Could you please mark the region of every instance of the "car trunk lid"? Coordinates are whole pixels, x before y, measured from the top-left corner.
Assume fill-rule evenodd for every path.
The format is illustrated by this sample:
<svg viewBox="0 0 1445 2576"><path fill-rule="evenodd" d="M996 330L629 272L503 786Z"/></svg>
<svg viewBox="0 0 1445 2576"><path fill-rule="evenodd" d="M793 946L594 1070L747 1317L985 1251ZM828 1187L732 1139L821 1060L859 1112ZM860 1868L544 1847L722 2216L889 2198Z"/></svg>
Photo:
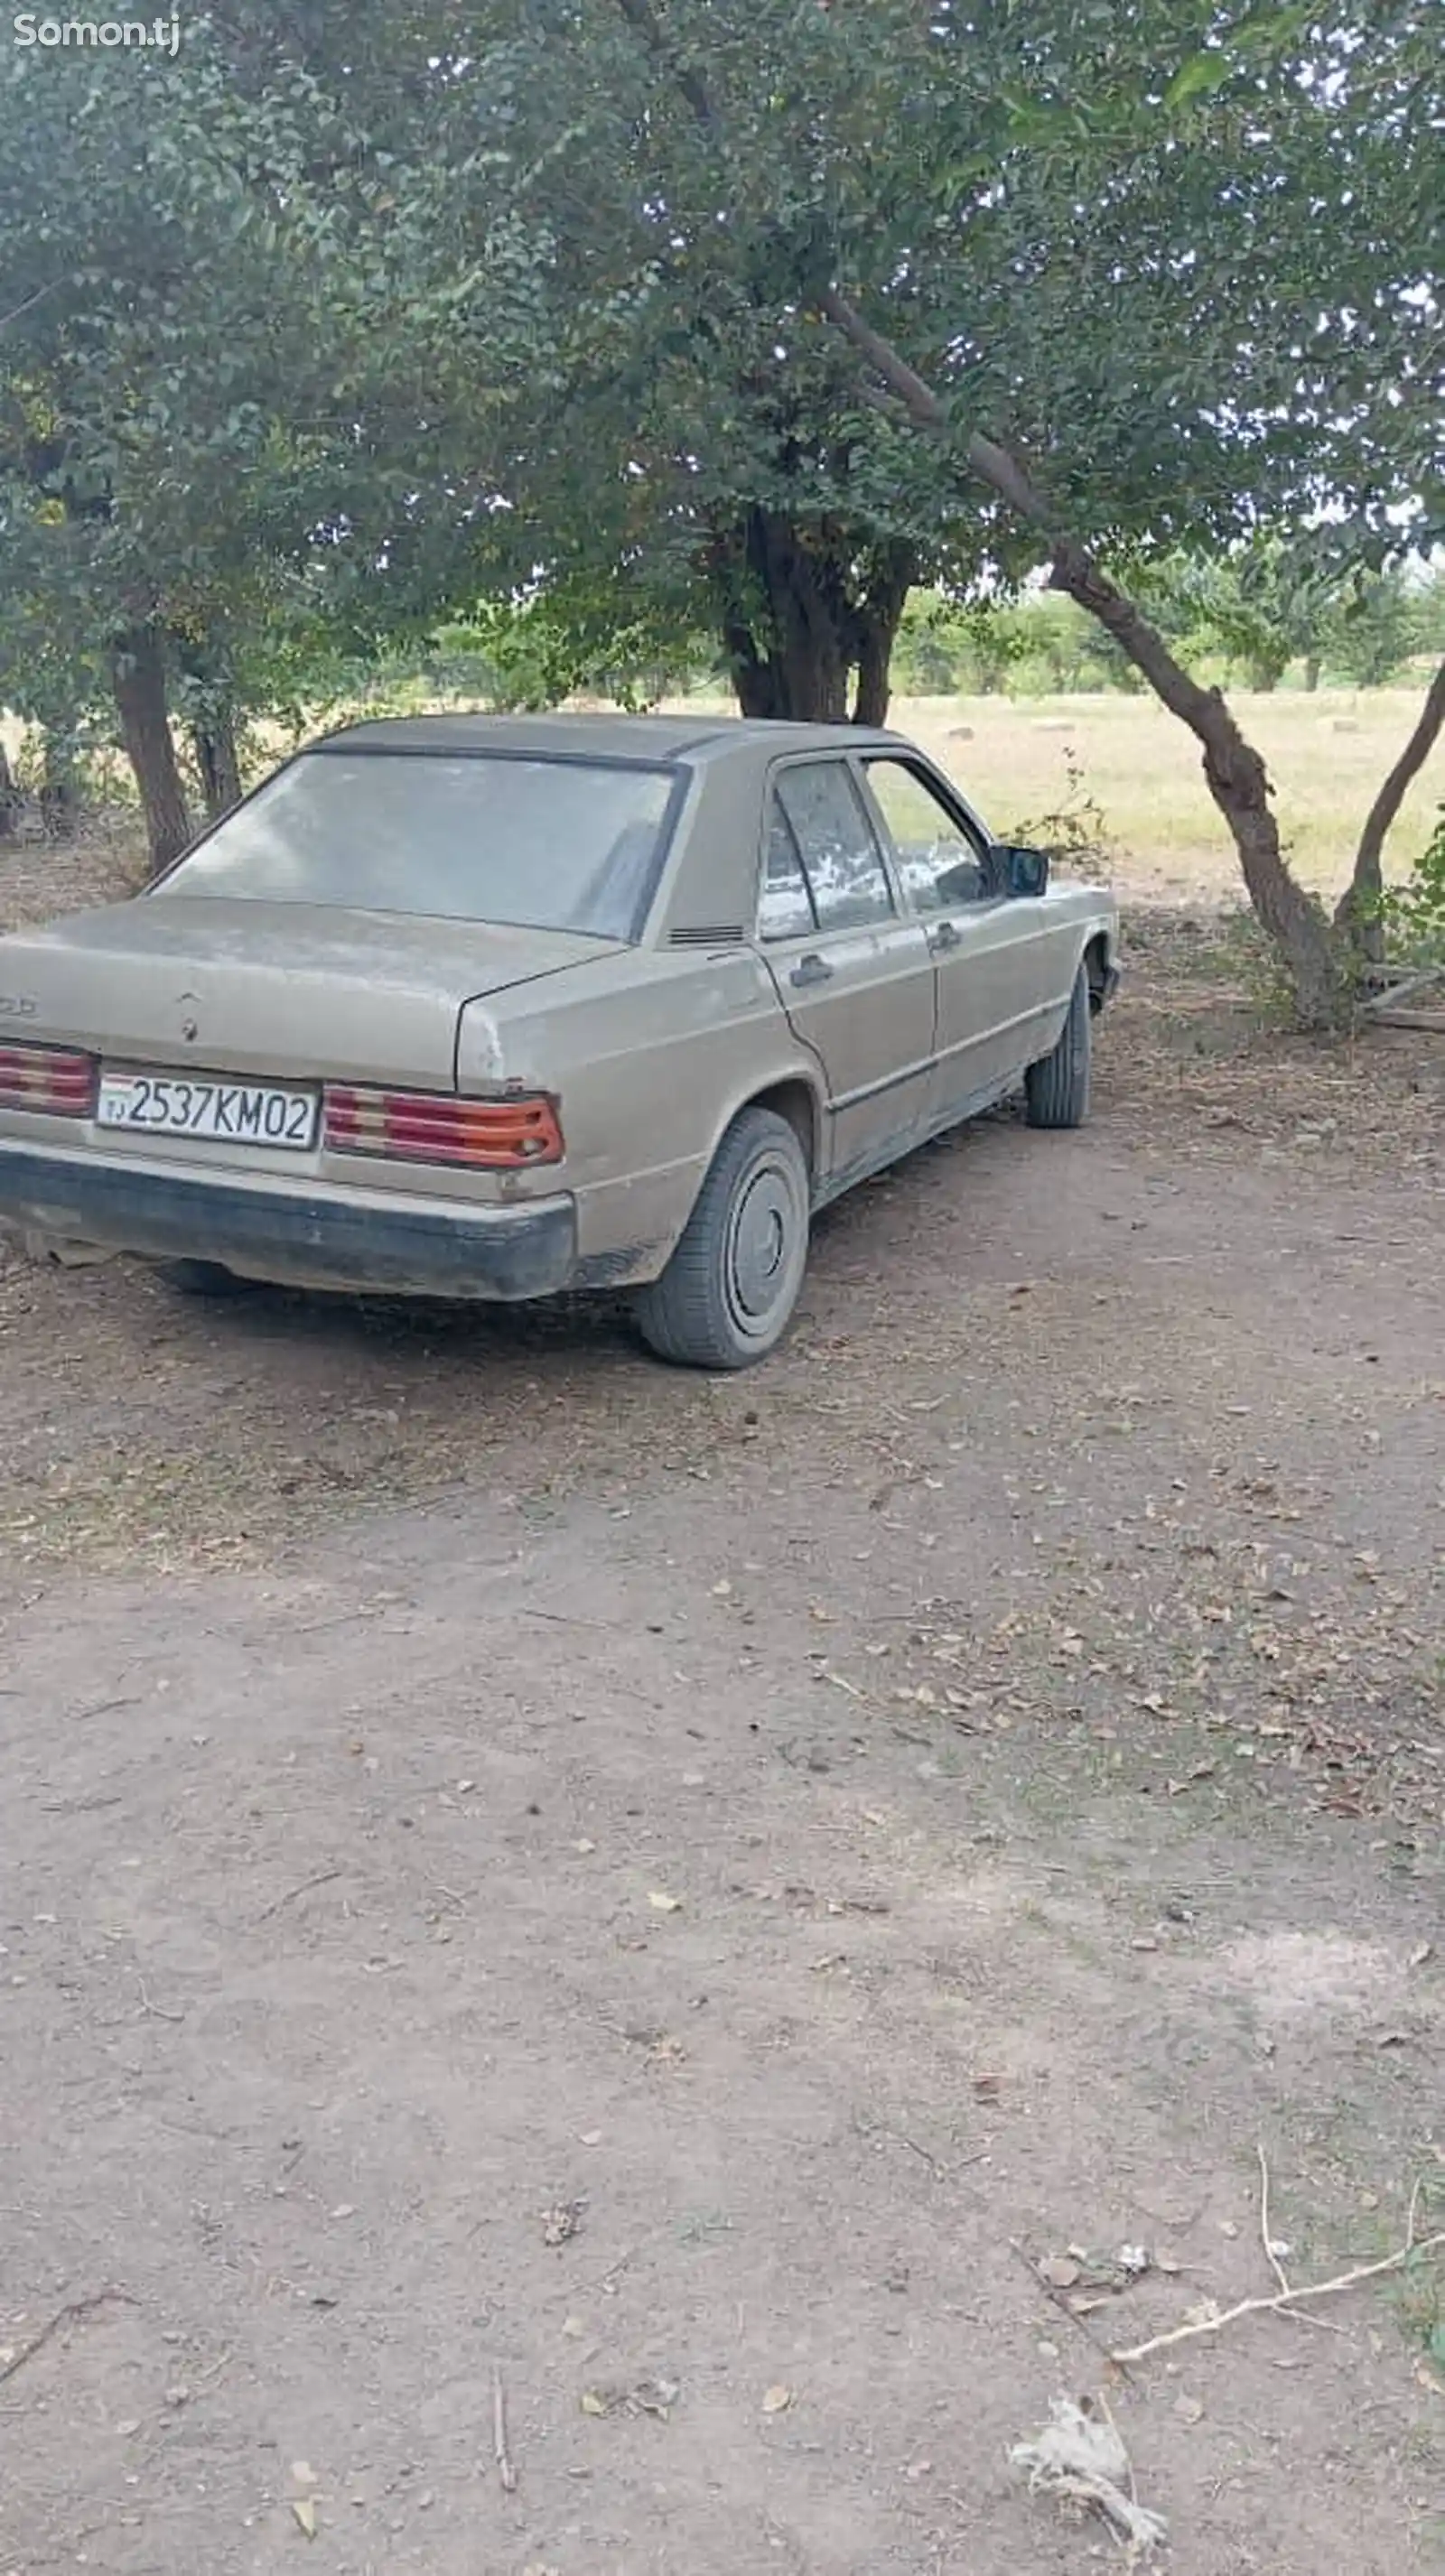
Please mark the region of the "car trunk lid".
<svg viewBox="0 0 1445 2576"><path fill-rule="evenodd" d="M156 895L0 941L0 1030L19 1038L67 1042L120 1062L230 1073L441 1088L454 1086L459 1018L466 1005L615 951L621 943L594 935L222 899Z"/></svg>

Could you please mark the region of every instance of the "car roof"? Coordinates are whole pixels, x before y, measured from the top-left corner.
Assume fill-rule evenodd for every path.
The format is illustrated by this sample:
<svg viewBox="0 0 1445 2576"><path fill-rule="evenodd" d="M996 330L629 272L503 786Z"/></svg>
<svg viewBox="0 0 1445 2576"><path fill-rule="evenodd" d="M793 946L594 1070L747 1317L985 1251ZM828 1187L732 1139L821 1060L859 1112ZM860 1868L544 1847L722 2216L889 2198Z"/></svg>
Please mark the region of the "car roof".
<svg viewBox="0 0 1445 2576"><path fill-rule="evenodd" d="M373 720L344 728L309 746L312 751L395 751L415 755L508 753L710 765L732 753L771 754L820 749L856 749L884 744L899 748L901 736L844 725L802 724L718 716L591 714L506 715L445 713Z"/></svg>

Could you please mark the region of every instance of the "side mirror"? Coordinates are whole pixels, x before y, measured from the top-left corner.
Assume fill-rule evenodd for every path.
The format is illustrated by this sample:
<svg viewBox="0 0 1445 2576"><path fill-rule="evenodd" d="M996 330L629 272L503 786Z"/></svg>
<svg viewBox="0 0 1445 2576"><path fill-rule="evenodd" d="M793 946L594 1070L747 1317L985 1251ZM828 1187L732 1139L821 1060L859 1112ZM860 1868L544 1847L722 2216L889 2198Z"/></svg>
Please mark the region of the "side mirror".
<svg viewBox="0 0 1445 2576"><path fill-rule="evenodd" d="M1036 849L1014 845L1004 845L999 852L1003 873L1003 891L1011 898L1038 898L1046 892L1049 880L1049 859L1047 854Z"/></svg>

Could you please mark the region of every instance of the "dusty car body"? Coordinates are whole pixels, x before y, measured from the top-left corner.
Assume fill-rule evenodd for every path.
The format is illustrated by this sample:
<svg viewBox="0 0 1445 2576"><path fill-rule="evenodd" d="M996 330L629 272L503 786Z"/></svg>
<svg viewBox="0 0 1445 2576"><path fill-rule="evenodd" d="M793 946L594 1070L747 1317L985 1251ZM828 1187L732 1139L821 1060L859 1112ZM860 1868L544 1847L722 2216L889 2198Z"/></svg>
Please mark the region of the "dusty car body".
<svg viewBox="0 0 1445 2576"><path fill-rule="evenodd" d="M784 1328L802 1274L810 1213L872 1172L1025 1083L1035 1124L1075 1125L1087 1106L1089 1022L1116 982L1117 911L1106 890L1048 884L1045 862L999 846L957 790L899 735L716 719L439 716L365 724L328 737L290 761L140 897L0 942L0 1212L34 1229L182 1265L192 1286L256 1279L309 1287L507 1301L591 1288L635 1288L648 1337L669 1356L729 1367L763 1355Z"/></svg>

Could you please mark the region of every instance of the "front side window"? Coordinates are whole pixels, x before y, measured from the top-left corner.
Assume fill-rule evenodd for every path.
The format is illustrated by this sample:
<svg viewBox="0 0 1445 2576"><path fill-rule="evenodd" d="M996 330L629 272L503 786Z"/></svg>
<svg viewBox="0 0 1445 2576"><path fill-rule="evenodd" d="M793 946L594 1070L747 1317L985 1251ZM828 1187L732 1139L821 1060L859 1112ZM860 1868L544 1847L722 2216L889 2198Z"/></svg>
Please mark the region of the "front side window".
<svg viewBox="0 0 1445 2576"><path fill-rule="evenodd" d="M166 898L217 897L576 932L631 939L657 880L675 773L597 761L336 750L304 754L226 818L162 883Z"/></svg>
<svg viewBox="0 0 1445 2576"><path fill-rule="evenodd" d="M861 926L892 917L893 897L877 839L853 779L843 761L809 762L784 772L777 781L776 797L791 831L807 882L820 931Z"/></svg>
<svg viewBox="0 0 1445 2576"><path fill-rule="evenodd" d="M881 757L867 762L867 779L894 848L900 878L916 910L933 913L987 898L993 889L984 853L924 777L905 762Z"/></svg>

